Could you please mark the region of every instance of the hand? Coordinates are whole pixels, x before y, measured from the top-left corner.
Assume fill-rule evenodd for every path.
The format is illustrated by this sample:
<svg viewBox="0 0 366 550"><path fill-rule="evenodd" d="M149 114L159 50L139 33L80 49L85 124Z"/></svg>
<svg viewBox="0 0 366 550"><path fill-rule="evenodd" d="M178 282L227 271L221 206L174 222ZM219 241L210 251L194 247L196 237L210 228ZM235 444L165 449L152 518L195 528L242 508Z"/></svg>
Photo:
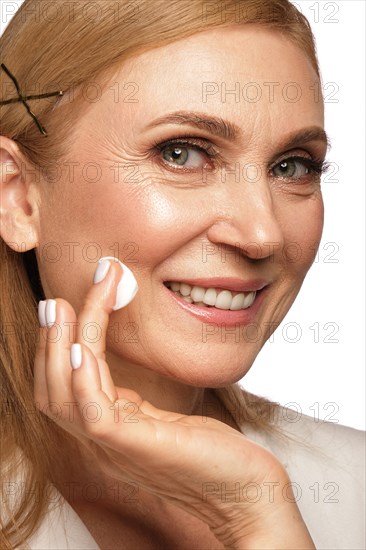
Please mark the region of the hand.
<svg viewBox="0 0 366 550"><path fill-rule="evenodd" d="M296 505L283 500L279 490L288 480L285 470L274 455L224 423L211 418L185 415L158 409L131 389L115 387L106 360L106 336L109 319L115 301L117 286L121 276L121 266L112 261L105 279L91 287L78 317L69 303L61 298L56 299L56 319L53 327L41 327L34 367L34 396L37 406L42 410L51 410L46 405L52 401L62 413L55 421L85 445L95 457L96 467L113 478L129 483L136 483L144 489L178 506L208 524L215 535L226 547L253 548L257 536L272 542L272 533L277 531L282 522L288 530L294 529L293 515L298 516L296 535L300 533L307 545L301 548L314 548ZM276 484L272 499L262 497L257 503L240 497L240 502L226 501L218 495L206 491L207 487L235 487L239 481L241 488L247 484L263 488ZM99 324L103 337L95 342L85 344L82 327L91 322ZM81 366L75 369L71 368L70 351L72 343L79 343L82 354ZM99 412L97 421L89 421L85 412L92 402ZM71 342L68 327L76 325L75 339ZM76 403L73 417L70 414L70 403ZM282 535L276 535L275 545ZM286 539L291 540L287 531Z"/></svg>

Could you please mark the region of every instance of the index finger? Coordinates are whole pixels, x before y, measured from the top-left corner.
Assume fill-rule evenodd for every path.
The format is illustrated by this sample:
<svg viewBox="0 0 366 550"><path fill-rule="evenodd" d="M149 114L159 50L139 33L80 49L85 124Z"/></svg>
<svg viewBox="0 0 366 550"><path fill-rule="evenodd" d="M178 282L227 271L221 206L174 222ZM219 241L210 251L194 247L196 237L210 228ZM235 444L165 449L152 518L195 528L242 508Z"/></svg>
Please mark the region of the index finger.
<svg viewBox="0 0 366 550"><path fill-rule="evenodd" d="M76 342L86 344L94 355L98 362L103 390L113 402L118 396L106 360L106 338L110 314L117 309L126 305L132 300L138 289L137 283L131 271L118 260L112 257L104 257L99 260L94 277L93 284L87 294L82 308L78 316L78 322L76 330ZM97 331L97 337L92 340L88 340L88 329L94 326Z"/></svg>

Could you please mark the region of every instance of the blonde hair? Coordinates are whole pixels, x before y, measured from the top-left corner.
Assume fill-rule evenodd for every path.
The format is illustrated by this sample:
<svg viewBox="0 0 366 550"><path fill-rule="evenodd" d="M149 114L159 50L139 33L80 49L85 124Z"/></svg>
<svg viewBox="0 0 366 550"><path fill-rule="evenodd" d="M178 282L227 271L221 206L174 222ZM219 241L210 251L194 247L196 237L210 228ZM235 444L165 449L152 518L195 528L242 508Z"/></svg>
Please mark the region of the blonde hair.
<svg viewBox="0 0 366 550"><path fill-rule="evenodd" d="M308 21L288 0L227 0L223 3L203 0L93 0L79 0L74 3L55 2L43 3L37 0L25 0L0 39L1 60L16 77L24 94L37 94L60 90L69 92L74 86L73 102L53 98L31 101L32 110L49 133L44 137L21 103L0 106L1 134L16 142L27 164L37 171L41 169L44 179L48 181L44 168L61 160L68 152L72 143L72 130L88 103L80 91L83 86L98 79L104 84L122 62L132 56L212 28L254 23L280 32L303 51L319 77L319 69L313 36ZM9 480L23 461L27 489L18 494L12 506L8 505L0 539L1 549L7 549L25 543L39 525L48 503L46 488L52 479L53 460L63 461L62 453L56 458L52 453L66 433L35 407L33 395L33 365L38 334L37 303L43 296L34 249L22 254L13 250L0 239L1 359L0 381L2 396L1 424L2 478ZM238 384L214 390L218 397L240 423L249 422L256 428L271 432L276 429L275 414L277 404L242 390ZM0 70L1 100L16 97L15 88L4 71ZM8 503L7 494L2 494L3 506ZM16 453L19 447L24 451L24 459ZM35 489L39 498L33 498Z"/></svg>

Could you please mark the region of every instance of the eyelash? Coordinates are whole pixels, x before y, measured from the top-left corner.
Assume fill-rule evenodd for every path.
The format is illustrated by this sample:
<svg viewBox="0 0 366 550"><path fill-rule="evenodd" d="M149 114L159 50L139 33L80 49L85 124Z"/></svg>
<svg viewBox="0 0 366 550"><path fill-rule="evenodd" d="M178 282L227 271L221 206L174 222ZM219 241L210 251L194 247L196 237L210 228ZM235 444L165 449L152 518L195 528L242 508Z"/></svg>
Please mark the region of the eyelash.
<svg viewBox="0 0 366 550"><path fill-rule="evenodd" d="M184 139L184 136L180 136L163 142L154 141L152 150L153 154L159 154L166 148L173 145L188 147L192 147L207 155L209 159L220 163L224 162L223 157L217 149L205 140L198 138L189 137L189 139ZM309 172L299 178L293 178L297 180L310 177L320 176L326 172L330 166L328 162L324 160L313 158L304 157L299 155L284 157L271 166L270 170L272 170L283 161L297 161L302 162ZM195 169L187 168L174 168L171 166L171 170L182 172L191 172ZM288 177L273 176L283 180L292 180Z"/></svg>
<svg viewBox="0 0 366 550"><path fill-rule="evenodd" d="M207 141L200 138L196 138L189 136L189 139L184 139L184 135L179 137L170 139L170 140L162 142L153 142L153 152L157 154L161 153L164 149L171 145L180 145L185 147L189 146L193 147L197 149L201 152L206 154L210 160L218 160L219 162L223 162L223 158L217 149L213 146ZM172 168L173 170L186 171L192 172L192 169L188 169L183 167L184 168Z"/></svg>

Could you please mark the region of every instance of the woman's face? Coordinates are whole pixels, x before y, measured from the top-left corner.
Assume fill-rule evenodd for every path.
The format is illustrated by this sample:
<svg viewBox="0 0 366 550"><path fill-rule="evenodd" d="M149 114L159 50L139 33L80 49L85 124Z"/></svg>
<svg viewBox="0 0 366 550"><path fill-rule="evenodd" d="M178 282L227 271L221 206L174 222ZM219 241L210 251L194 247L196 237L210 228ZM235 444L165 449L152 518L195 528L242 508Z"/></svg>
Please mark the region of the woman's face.
<svg viewBox="0 0 366 550"><path fill-rule="evenodd" d="M318 77L304 53L278 34L255 26L210 30L143 54L125 63L100 99L94 102L76 125L75 141L67 158L61 164L63 176L42 199L38 260L46 297L63 297L78 311L92 282L97 260L102 256L116 256L134 272L140 289L131 304L111 315L107 349L111 357L195 386L220 387L238 380L247 372L266 339L287 313L313 260L322 233L323 205L318 174L311 172L309 159L323 160L327 149L322 130L324 122ZM200 278L199 287L244 291L246 305L256 298L249 308L235 311L190 304L164 286L164 281L193 282ZM95 97L96 88L90 85L84 96ZM92 327L86 337L95 338ZM175 138L179 143L166 143Z"/></svg>

